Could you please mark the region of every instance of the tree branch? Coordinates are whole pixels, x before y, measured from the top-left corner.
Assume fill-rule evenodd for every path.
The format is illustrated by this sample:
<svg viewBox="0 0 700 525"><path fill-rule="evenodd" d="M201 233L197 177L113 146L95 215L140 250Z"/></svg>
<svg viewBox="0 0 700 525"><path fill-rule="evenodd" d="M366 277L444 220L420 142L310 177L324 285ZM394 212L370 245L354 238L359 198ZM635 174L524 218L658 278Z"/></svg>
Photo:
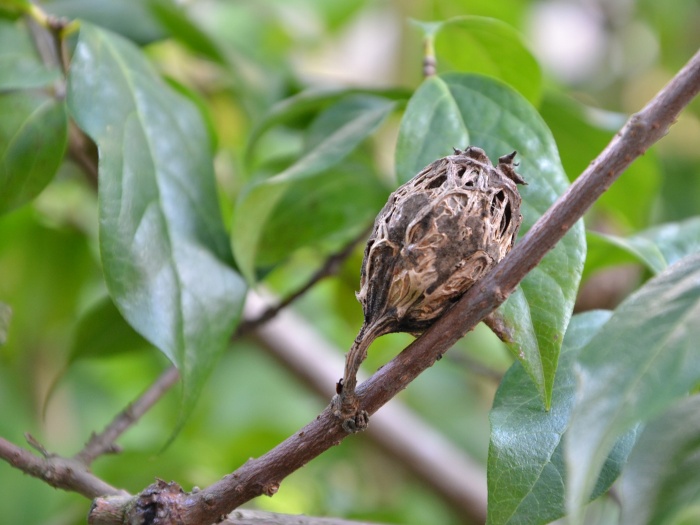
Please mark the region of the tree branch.
<svg viewBox="0 0 700 525"><path fill-rule="evenodd" d="M236 332L235 336L240 336L248 333L276 316L280 311L288 306L299 298L320 281L325 278L333 275L338 272L343 262L352 254L354 250L361 242L368 237L371 227L362 231L356 238L352 240L340 251L327 258L322 267L317 270L303 286L276 305L268 307L265 311L257 313L256 316L245 320L240 324Z"/></svg>
<svg viewBox="0 0 700 525"><path fill-rule="evenodd" d="M119 448L115 443L116 439L147 412L179 379L179 371L172 365L163 372L159 378L136 400L119 413L107 427L99 434L93 433L90 439L83 449L72 458L88 467L99 455L119 452Z"/></svg>
<svg viewBox="0 0 700 525"><path fill-rule="evenodd" d="M0 458L4 459L11 465L30 475L41 479L51 486L68 491L76 492L88 498L106 495L127 495L127 493L112 486L88 472L83 464L73 459L49 455L43 458L38 457L25 449L19 447L0 437Z"/></svg>
<svg viewBox="0 0 700 525"><path fill-rule="evenodd" d="M444 354L456 341L502 303L529 271L533 269L585 212L619 176L631 162L665 134L680 112L700 91L700 51L643 110L632 116L622 129L598 157L541 218L494 270L471 288L458 303L417 340L360 386L357 392L362 408L371 414L375 412ZM165 516L171 516L184 524L207 524L230 512L243 503L262 494L273 496L284 478L347 437L329 406L313 421L260 458L250 460L237 470L201 492L159 499L151 485L149 503ZM109 500L97 499L89 516L92 525L122 523L127 509L138 515L140 508L138 498L130 507L124 504L110 505ZM122 521L115 521L113 516L120 516Z"/></svg>
<svg viewBox="0 0 700 525"><path fill-rule="evenodd" d="M296 515L283 514L253 510L240 509L232 512L220 525L373 525L372 523L334 518L325 518Z"/></svg>
<svg viewBox="0 0 700 525"><path fill-rule="evenodd" d="M399 401L395 400L380 411L372 420L368 436L398 462L402 466L426 483L468 522L484 523L486 517L487 501L486 474L482 466L470 458ZM254 338L309 388L326 400L333 394L338 372L343 366L342 354L321 336L302 318L289 311L284 311L276 318L255 330ZM256 311L265 309L265 301L256 293L250 293L246 305L246 313L254 315Z"/></svg>

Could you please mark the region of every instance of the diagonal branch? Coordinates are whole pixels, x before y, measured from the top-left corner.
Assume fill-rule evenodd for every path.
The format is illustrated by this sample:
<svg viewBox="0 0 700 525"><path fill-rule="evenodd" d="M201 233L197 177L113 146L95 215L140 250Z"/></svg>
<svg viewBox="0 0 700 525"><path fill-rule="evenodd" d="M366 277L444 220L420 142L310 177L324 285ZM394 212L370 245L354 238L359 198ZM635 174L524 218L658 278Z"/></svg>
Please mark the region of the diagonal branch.
<svg viewBox="0 0 700 525"><path fill-rule="evenodd" d="M375 412L444 354L456 341L502 303L518 284L541 260L631 163L664 135L682 110L700 91L700 51L690 61L651 102L631 118L606 148L490 274L474 285L458 303L417 340L360 386L357 393L363 408L371 414ZM151 488L147 504L155 505L164 516L171 516L184 524L207 524L260 494L273 495L284 478L348 436L328 406L316 419L260 458L250 460L237 470L204 490L193 494L184 493L158 499ZM109 498L97 498L88 518L92 525L129 522L126 512L139 514L139 497L128 504L122 501L112 503Z"/></svg>
<svg viewBox="0 0 700 525"><path fill-rule="evenodd" d="M371 228L366 228L361 233L338 252L328 257L324 263L309 279L304 285L277 304L268 308L254 318L248 319L242 322L239 326L234 336L246 335L251 331L273 318L282 310L298 299L307 292L320 281L327 277L334 275L338 272L342 264L353 252L360 243L368 237Z"/></svg>
<svg viewBox="0 0 700 525"><path fill-rule="evenodd" d="M73 457L87 468L99 455L118 452L119 448L115 443L116 439L147 412L179 379L179 371L172 365L137 399L120 412L104 430L98 434L93 433L91 437L82 450Z"/></svg>

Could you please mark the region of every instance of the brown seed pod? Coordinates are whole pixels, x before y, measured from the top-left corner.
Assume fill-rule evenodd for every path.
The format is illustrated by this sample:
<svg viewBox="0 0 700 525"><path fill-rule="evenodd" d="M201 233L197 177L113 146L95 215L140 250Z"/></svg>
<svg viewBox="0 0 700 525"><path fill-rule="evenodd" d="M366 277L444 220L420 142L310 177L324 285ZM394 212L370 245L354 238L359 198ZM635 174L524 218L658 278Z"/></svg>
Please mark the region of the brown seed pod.
<svg viewBox="0 0 700 525"><path fill-rule="evenodd" d="M350 421L345 429L353 430L366 424L366 414L357 420L357 403L354 397L357 370L366 356L367 347L379 336L394 332L422 333L449 308L479 279L501 260L512 247L522 220L520 212L521 198L515 185L526 183L514 170L513 160L515 153L501 157L497 166L493 166L482 149L470 147L463 151L455 150L455 154L435 161L394 192L375 220L374 228L366 247L362 266L360 288L357 297L363 308L365 321L348 355L340 396L341 406L338 415Z"/></svg>

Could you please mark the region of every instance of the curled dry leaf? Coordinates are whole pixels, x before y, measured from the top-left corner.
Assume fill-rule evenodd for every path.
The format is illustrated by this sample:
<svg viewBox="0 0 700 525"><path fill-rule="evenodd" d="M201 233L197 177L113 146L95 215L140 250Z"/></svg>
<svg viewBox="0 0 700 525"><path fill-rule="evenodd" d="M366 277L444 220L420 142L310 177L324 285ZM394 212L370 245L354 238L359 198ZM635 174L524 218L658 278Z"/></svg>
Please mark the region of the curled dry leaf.
<svg viewBox="0 0 700 525"><path fill-rule="evenodd" d="M367 423L367 415L361 409L355 396L356 374L371 342L381 335L396 332L409 332L418 336L456 302L478 280L506 255L513 245L522 220L520 212L521 199L516 184L526 183L514 170L515 152L500 158L497 166L493 166L483 150L470 147L432 163L393 193L375 221L374 228L366 246L361 274L361 288L357 295L364 312L364 323L347 357L344 377L338 385L338 396L335 400L336 413L347 431L361 430Z"/></svg>

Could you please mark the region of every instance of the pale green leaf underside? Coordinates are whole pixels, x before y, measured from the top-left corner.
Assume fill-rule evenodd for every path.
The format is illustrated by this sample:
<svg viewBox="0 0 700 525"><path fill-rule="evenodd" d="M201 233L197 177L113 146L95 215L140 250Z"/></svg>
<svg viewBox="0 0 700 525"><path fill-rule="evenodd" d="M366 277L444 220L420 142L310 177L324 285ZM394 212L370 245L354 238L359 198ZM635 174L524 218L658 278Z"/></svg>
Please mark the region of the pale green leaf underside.
<svg viewBox="0 0 700 525"><path fill-rule="evenodd" d="M639 422L644 422L660 412L675 400L687 394L700 378L700 355L697 344L700 332L700 254L693 254L670 266L622 303L610 320L582 351L579 361L578 394L566 442L567 458L567 505L574 523L580 523L582 508L590 495L605 458L616 440Z"/></svg>

